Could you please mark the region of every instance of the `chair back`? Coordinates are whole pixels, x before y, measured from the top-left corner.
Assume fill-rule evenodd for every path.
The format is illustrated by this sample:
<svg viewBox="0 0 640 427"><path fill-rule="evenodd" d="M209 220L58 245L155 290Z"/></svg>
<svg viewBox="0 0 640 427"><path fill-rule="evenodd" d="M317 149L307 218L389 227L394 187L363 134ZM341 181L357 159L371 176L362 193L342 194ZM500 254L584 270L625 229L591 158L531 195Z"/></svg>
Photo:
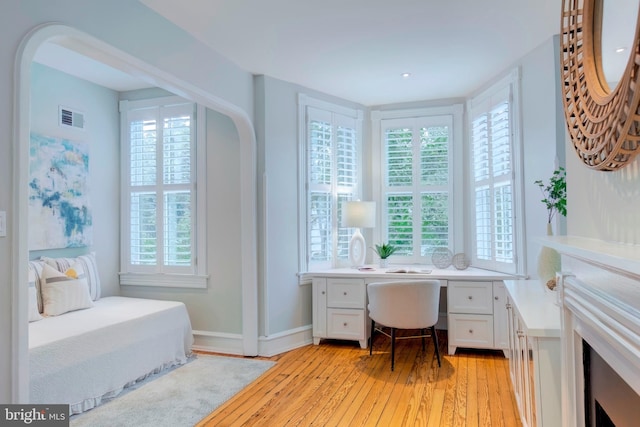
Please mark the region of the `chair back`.
<svg viewBox="0 0 640 427"><path fill-rule="evenodd" d="M414 329L429 328L437 323L439 314L440 286L440 281L436 280L408 281L369 283L367 287L369 316L377 323L389 327L401 329Z"/></svg>

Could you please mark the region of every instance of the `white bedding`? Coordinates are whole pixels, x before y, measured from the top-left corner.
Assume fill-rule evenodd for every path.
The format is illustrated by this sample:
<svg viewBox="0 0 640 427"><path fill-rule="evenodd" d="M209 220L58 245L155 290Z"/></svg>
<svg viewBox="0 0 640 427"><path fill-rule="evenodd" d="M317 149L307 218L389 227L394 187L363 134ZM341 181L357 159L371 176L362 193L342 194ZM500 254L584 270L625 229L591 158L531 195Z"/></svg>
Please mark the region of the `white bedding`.
<svg viewBox="0 0 640 427"><path fill-rule="evenodd" d="M118 297L107 297L95 301L94 307L44 319L29 324L30 398L31 403L53 404L60 403L71 405L70 414L83 412L98 405L103 398L116 396L126 386L153 373L173 365L186 363L193 341L191 325L185 305L180 302Z"/></svg>

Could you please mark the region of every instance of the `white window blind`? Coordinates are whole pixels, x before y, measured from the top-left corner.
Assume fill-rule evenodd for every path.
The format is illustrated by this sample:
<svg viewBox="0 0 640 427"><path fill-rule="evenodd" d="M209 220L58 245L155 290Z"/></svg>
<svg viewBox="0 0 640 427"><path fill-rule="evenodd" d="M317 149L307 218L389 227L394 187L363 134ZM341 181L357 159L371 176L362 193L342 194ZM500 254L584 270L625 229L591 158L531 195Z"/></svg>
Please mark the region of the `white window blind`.
<svg viewBox="0 0 640 427"><path fill-rule="evenodd" d="M427 262L435 248L440 246L449 247L451 243L451 218L452 202L450 195L452 186L451 167L451 138L452 116L433 116L411 119L387 119L381 121L382 132L382 154L383 184L382 188L384 233L383 239L399 248L394 256L406 262Z"/></svg>
<svg viewBox="0 0 640 427"><path fill-rule="evenodd" d="M305 98L301 111L304 116L304 150L306 154L303 168L306 172L303 177L305 192L304 197L306 204L300 209L306 224L302 269L332 267L340 266L348 261L348 246L353 230L341 227L340 222L342 205L344 201L354 200L360 197L360 153L359 122L356 111L351 114L335 111L330 104L318 103Z"/></svg>
<svg viewBox="0 0 640 427"><path fill-rule="evenodd" d="M474 264L479 266L507 272L517 272L517 255L514 189L515 185L514 156L514 121L512 82L508 82L471 101L472 183L475 204L473 241L474 247Z"/></svg>
<svg viewBox="0 0 640 427"><path fill-rule="evenodd" d="M198 176L196 172L197 134L195 105L179 98L173 97L142 101L124 101L121 105L123 129L123 190L123 214L122 239L123 249L122 270L125 277L124 284L140 284L134 279L127 281L126 273L163 274L166 279L171 277L166 274L195 275L202 271L197 268L198 255L196 214L197 210L196 183Z"/></svg>

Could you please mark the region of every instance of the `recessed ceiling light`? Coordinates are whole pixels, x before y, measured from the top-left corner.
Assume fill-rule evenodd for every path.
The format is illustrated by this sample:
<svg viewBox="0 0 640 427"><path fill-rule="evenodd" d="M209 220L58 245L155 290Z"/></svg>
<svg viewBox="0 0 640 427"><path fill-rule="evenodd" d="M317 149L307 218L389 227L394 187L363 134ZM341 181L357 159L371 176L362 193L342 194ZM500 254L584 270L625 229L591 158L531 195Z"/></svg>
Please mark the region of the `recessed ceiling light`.
<svg viewBox="0 0 640 427"><path fill-rule="evenodd" d="M619 47L615 49L616 54L617 53L621 53L625 51L627 49L623 47Z"/></svg>
<svg viewBox="0 0 640 427"><path fill-rule="evenodd" d="M406 79L407 78L411 77L411 73L405 72L406 73L402 73L401 76Z"/></svg>

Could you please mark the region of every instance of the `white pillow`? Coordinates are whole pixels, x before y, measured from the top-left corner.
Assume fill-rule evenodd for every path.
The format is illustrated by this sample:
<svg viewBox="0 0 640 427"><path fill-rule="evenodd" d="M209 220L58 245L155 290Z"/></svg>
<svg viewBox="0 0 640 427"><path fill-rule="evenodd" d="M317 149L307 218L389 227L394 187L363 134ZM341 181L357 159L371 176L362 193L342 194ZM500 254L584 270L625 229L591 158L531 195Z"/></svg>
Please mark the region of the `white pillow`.
<svg viewBox="0 0 640 427"><path fill-rule="evenodd" d="M41 288L45 316L56 316L71 311L92 307L94 304L90 297L89 290L84 273L80 264L76 264L63 273L50 266L46 263L43 267L42 282L42 290Z"/></svg>
<svg viewBox="0 0 640 427"><path fill-rule="evenodd" d="M31 268L29 268L28 281L28 316L29 322L37 321L43 318L40 313L38 309L38 303L36 283L36 276L35 271Z"/></svg>
<svg viewBox="0 0 640 427"><path fill-rule="evenodd" d="M41 260L61 272L64 272L77 262L81 264L85 273L92 301L96 301L100 298L101 290L101 285L94 251L90 253L73 258L67 258L63 257L57 258L42 257Z"/></svg>

